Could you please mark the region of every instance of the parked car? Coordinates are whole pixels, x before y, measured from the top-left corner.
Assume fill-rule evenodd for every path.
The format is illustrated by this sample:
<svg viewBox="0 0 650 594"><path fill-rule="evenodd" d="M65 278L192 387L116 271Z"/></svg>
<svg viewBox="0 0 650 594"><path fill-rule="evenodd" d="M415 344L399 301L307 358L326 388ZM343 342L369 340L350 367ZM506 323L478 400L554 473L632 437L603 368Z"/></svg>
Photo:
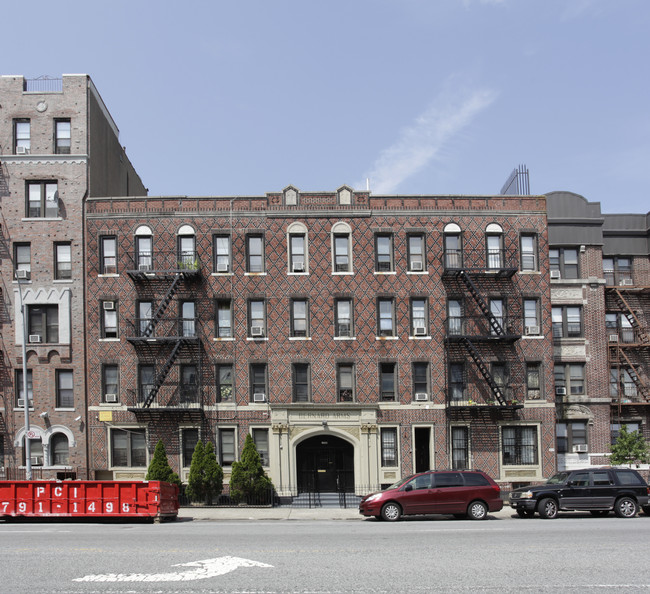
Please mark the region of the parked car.
<svg viewBox="0 0 650 594"><path fill-rule="evenodd" d="M402 515L431 514L452 514L458 518L468 517L475 520L484 520L490 512L502 510L503 502L500 496L500 487L486 473L479 471L456 471L446 470L442 471L432 470L409 476L400 480L383 491L366 495L360 502L359 513L365 516L371 516L388 521L398 521Z"/></svg>
<svg viewBox="0 0 650 594"><path fill-rule="evenodd" d="M542 518L551 519L557 517L559 511L577 510L590 512L596 516L606 516L612 509L620 518L630 518L636 516L640 506L646 513L650 513L649 498L650 490L645 480L637 471L627 468L592 468L581 470L565 471L557 473L542 485L520 488L512 491L509 496L509 503L520 517L532 517L536 511Z"/></svg>

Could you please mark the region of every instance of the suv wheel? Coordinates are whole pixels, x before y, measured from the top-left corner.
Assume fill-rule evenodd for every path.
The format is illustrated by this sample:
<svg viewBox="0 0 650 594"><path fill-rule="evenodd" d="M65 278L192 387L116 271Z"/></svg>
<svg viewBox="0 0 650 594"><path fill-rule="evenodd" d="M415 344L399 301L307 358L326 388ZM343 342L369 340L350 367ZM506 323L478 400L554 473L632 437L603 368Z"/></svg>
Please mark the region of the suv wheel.
<svg viewBox="0 0 650 594"><path fill-rule="evenodd" d="M468 510L467 512L470 519L475 520L482 520L486 519L488 514L488 510L487 506L484 502L480 501L474 501L468 506Z"/></svg>
<svg viewBox="0 0 650 594"><path fill-rule="evenodd" d="M638 511L638 507L636 502L633 498L629 497L622 497L616 501L614 509L617 516L621 518L630 518L635 517Z"/></svg>
<svg viewBox="0 0 650 594"><path fill-rule="evenodd" d="M382 508L381 512L381 516L384 520L389 521L397 521L401 516L401 509L399 505L393 502L390 502L385 504Z"/></svg>
<svg viewBox="0 0 650 594"><path fill-rule="evenodd" d="M558 513L558 504L554 499L550 498L545 498L540 501L538 508L538 512L541 517L545 519L553 519L557 517Z"/></svg>

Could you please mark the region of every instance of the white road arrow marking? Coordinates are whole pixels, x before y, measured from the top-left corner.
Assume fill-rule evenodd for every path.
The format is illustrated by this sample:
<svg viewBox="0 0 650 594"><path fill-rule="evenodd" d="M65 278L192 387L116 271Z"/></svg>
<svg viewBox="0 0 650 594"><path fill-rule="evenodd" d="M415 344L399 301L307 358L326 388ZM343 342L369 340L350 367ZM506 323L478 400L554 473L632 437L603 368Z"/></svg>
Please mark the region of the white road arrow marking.
<svg viewBox="0 0 650 594"><path fill-rule="evenodd" d="M81 578L76 578L72 581L81 582L175 582L200 580L225 574L241 567L257 567L272 568L272 565L237 557L225 556L222 557L173 565L173 567L189 567L194 568L186 571L152 574L116 574L88 575Z"/></svg>

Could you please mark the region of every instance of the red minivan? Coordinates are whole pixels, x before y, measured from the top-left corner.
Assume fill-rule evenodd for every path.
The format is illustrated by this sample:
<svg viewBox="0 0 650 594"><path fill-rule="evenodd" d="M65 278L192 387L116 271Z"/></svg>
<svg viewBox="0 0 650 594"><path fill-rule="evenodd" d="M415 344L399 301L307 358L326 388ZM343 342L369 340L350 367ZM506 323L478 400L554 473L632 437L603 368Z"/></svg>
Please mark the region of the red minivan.
<svg viewBox="0 0 650 594"><path fill-rule="evenodd" d="M365 496L361 501L359 511L363 516L371 516L388 521L398 521L402 515L429 514L452 514L458 518L467 518L478 520L486 519L489 512L500 511L503 507L503 502L500 496L500 488L493 479L482 471L468 470L432 470L406 477L382 491Z"/></svg>

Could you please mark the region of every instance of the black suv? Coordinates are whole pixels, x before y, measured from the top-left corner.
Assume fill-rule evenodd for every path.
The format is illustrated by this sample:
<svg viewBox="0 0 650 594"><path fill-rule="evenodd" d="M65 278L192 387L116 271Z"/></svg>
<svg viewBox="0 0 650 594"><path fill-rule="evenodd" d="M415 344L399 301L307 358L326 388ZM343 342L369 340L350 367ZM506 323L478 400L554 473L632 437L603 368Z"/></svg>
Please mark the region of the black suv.
<svg viewBox="0 0 650 594"><path fill-rule="evenodd" d="M636 515L641 506L646 513L650 513L649 497L650 490L646 482L637 471L626 468L593 468L589 469L559 472L548 480L546 484L521 488L512 491L509 496L509 503L520 517L532 517L536 510L542 518L551 519L557 517L558 511L589 511L596 516L606 516L612 509L620 518L630 518Z"/></svg>

